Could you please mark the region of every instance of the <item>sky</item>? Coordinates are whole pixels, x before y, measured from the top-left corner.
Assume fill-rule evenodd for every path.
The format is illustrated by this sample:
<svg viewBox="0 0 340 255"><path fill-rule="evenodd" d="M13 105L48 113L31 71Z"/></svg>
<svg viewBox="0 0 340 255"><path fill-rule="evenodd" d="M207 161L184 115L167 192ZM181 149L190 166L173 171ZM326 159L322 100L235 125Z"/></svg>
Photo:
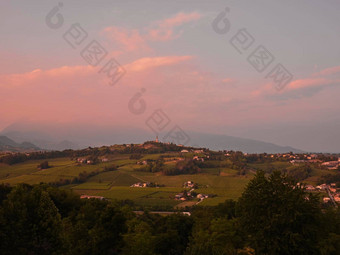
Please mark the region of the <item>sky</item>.
<svg viewBox="0 0 340 255"><path fill-rule="evenodd" d="M68 125L76 124L139 128L152 131L148 122L157 112L183 130L229 135L260 140L310 151L340 152L340 99L340 2L336 0L287 0L275 1L269 0L205 1L199 0L165 1L161 0L99 1L10 1L0 0L0 7L0 92L0 130L16 122L52 123ZM118 71L110 79L108 70ZM95 56L93 50L100 50Z"/></svg>

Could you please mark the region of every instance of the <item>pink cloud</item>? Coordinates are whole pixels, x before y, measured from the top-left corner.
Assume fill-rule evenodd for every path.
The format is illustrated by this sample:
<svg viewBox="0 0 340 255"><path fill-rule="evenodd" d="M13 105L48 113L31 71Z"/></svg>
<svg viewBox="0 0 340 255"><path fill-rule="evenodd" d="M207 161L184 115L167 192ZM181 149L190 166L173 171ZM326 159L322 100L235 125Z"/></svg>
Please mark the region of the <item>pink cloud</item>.
<svg viewBox="0 0 340 255"><path fill-rule="evenodd" d="M174 28L175 28L184 24L190 22L198 20L202 17L202 15L196 12L188 13L183 13L181 12L170 18L160 21L156 22L155 28L150 29L148 35L149 33L149 39L153 41L167 41L172 40L178 38L181 34L181 32L176 34L174 32Z"/></svg>
<svg viewBox="0 0 340 255"><path fill-rule="evenodd" d="M312 75L319 76L326 76L334 74L340 73L340 66L336 66L334 67L328 68L314 74Z"/></svg>
<svg viewBox="0 0 340 255"><path fill-rule="evenodd" d="M125 66L125 68L129 71L143 71L151 68L153 69L158 67L165 66L175 65L182 62L189 60L193 58L192 56L167 56L163 57L152 57L154 58L148 57L139 59Z"/></svg>
<svg viewBox="0 0 340 255"><path fill-rule="evenodd" d="M179 26L185 23L192 22L190 21L195 21L201 18L203 16L199 13L195 12L189 13L185 13L181 12L170 18L163 20L165 21L158 22L160 23L160 27L172 27Z"/></svg>
<svg viewBox="0 0 340 255"><path fill-rule="evenodd" d="M153 41L168 41L173 40L179 37L183 32L183 31L175 33L174 29L187 23L198 20L203 16L197 12L187 13L181 13L183 12L177 14L170 18L155 22L150 26L140 30L136 29L130 29L121 27L113 26L104 28L100 33L105 36L113 43L115 43L125 51L130 52L138 51L142 52L146 52L150 53L152 50L148 44L148 42Z"/></svg>
<svg viewBox="0 0 340 255"><path fill-rule="evenodd" d="M287 89L291 90L304 89L302 88L318 87L328 85L332 83L333 83L333 81L328 79L320 78L308 78L306 79L301 79L293 81L287 86Z"/></svg>
<svg viewBox="0 0 340 255"><path fill-rule="evenodd" d="M103 34L108 38L109 38L111 42L117 43L119 47L126 51L130 52L135 51L149 51L151 50L147 44L145 37L140 34L139 30L135 29L130 29L119 27L112 26L112 27L105 27L101 33Z"/></svg>
<svg viewBox="0 0 340 255"><path fill-rule="evenodd" d="M87 77L95 73L96 73L96 68L89 66L62 66L62 67L46 70L36 69L30 72L15 74L0 75L0 87L26 86L30 86L34 87L39 85L42 80L49 79L50 81L43 85L46 87L50 87L50 84L54 84L61 80L66 80L69 78L77 77L81 78L86 76Z"/></svg>
<svg viewBox="0 0 340 255"><path fill-rule="evenodd" d="M226 78L222 80L222 83L227 84L234 83L235 81L235 80L230 78Z"/></svg>
<svg viewBox="0 0 340 255"><path fill-rule="evenodd" d="M275 90L275 85L273 82L267 83L261 86L257 89L251 92L252 97L257 97L265 95L273 95L280 94L282 95L296 91L299 91L311 88L324 88L327 86L334 84L340 83L340 80L323 78L319 78L311 77L312 78L308 78L295 80L286 85L287 86L280 91Z"/></svg>
<svg viewBox="0 0 340 255"><path fill-rule="evenodd" d="M92 123L111 124L125 126L136 126L147 129L145 122L155 109L161 108L171 118L172 124L179 124L182 128L203 127L210 126L237 125L241 123L265 123L268 119L277 117L279 112L293 119L305 112L311 112L311 109L319 107L310 102L318 98L303 98L299 100L290 100L288 105L278 101L267 99L264 95L271 95L279 93L267 83L261 88L268 89L261 91L257 94L248 89L259 81L249 81L249 84L241 84L235 88L226 85L222 82L229 82L233 79L219 77L215 74L207 71L191 61L195 57L189 56L164 56L151 58L141 58L125 65L127 73L116 86L110 87L104 75L98 74L98 68L87 66L67 66L46 70L38 69L27 73L7 75L0 75L1 101L0 115L2 116L2 123L10 123L28 116L32 120L37 120L41 122ZM328 84L328 79L302 79L291 82L282 93ZM144 87L143 99L147 105L146 112L138 116L130 113L127 107L129 100Z"/></svg>
<svg viewBox="0 0 340 255"><path fill-rule="evenodd" d="M139 118L128 112L127 104L133 95L142 87L147 88L146 98L150 111L155 107L161 107L164 100L164 95L159 96L157 88L168 80L167 74L177 69L182 70L193 56L163 56L165 57L145 58L138 59L124 66L128 73L113 87L108 85L108 81L105 75L98 73L98 69L90 66L65 66L47 70L37 69L30 72L4 75L0 75L0 88L2 92L0 98L2 105L0 109L1 123L7 123L14 122L19 119L28 117L32 120L36 120L42 122L46 121L85 122L112 123L119 118L121 125L138 125ZM176 85L176 81L171 78L171 82ZM160 72L158 68L163 68L164 72ZM170 86L169 89L175 88Z"/></svg>

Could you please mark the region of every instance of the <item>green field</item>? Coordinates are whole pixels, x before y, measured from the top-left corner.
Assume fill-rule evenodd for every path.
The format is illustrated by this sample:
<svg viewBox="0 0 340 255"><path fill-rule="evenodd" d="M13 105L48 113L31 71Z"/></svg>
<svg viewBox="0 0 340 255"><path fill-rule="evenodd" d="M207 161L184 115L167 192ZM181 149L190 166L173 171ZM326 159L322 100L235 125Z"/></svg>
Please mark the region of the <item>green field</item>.
<svg viewBox="0 0 340 255"><path fill-rule="evenodd" d="M231 169L215 168L204 168L200 174L190 175L165 176L158 173L153 173L138 171L141 166L135 163L139 160L129 159L129 155L122 155L119 157L111 158L111 162L96 164L98 165L77 165L76 162L66 158L56 159L47 159L52 168L40 170L36 166L44 160L29 161L9 166L7 165L0 165L0 182L15 184L24 182L30 184L36 184L42 182L50 182L57 181L61 179L71 179L78 176L83 171L89 172L97 170L101 171L105 165L114 164L119 167L117 171L102 172L88 179L85 183L68 185L64 188L70 188L80 194L98 195L103 196L109 199L128 199L133 201L138 205L162 205L175 206L184 201L174 200L174 196L183 190L183 183L189 180L199 184L198 192L217 195L216 197L207 199L199 204L204 205L215 205L227 199L231 198L235 199L239 197L250 178L237 176L237 171ZM138 182L151 182L166 186L159 188L132 188L131 185ZM141 160L151 159L156 160L162 154L150 154L142 157ZM178 153L166 154L170 157L179 157ZM165 166L170 167L176 164L171 162Z"/></svg>
<svg viewBox="0 0 340 255"><path fill-rule="evenodd" d="M11 165L0 164L0 183L8 183L14 185L20 183L37 184L43 182L47 183L58 181L61 179L73 179L83 172L91 173L98 170L98 174L86 179L86 182L79 184L72 184L64 186L61 188L71 189L79 194L98 195L111 199L132 200L135 204L148 206L163 205L175 207L179 205L181 207L194 204L199 200L195 199L188 201L178 201L174 199L175 195L184 191L183 183L190 180L198 185L198 189L195 190L196 193L209 194L214 196L204 200L198 205L216 205L228 199L236 199L240 197L246 185L252 178L256 170L262 169L266 170L274 168L277 169L288 169L293 166L290 163L277 161L269 164L248 164L250 170L244 175L238 175L238 170L224 167L230 163L229 159L224 161L210 160L210 168L202 168L199 174L187 175L166 176L159 173L144 172L137 170L143 166L136 163L143 160L156 160L162 155L165 159L165 168L170 168L174 167L176 163L175 159L182 157L192 157L194 153L175 153L155 154L149 154L143 155L139 160L131 159L129 154L117 154L108 156L109 162L101 163L94 165L79 164L74 160L68 158L48 159L49 164L51 168L40 170L37 166L45 160L33 160L22 163ZM332 172L328 170L323 170L313 166L312 176L307 179L303 182L315 185L319 177ZM129 186L139 182L151 182L162 186L157 188L138 188ZM113 164L117 166L118 170L104 172L104 167Z"/></svg>
<svg viewBox="0 0 340 255"><path fill-rule="evenodd" d="M139 188L133 187L115 186L110 189L106 191L102 191L95 194L111 199L127 200L132 200L138 205L144 205L148 206L161 205L174 206L180 202L173 199L175 195L181 191L182 189L165 187L161 188Z"/></svg>
<svg viewBox="0 0 340 255"><path fill-rule="evenodd" d="M0 182L11 184L24 183L33 184L37 184L41 182L47 183L57 181L61 179L71 179L78 176L82 172L90 172L102 169L111 163L102 163L95 165L83 165L79 166L76 162L71 160L67 158L60 158L56 159L48 159L49 164L51 168L39 170L37 166L45 160L39 160L29 161L22 163L11 165L0 165Z"/></svg>

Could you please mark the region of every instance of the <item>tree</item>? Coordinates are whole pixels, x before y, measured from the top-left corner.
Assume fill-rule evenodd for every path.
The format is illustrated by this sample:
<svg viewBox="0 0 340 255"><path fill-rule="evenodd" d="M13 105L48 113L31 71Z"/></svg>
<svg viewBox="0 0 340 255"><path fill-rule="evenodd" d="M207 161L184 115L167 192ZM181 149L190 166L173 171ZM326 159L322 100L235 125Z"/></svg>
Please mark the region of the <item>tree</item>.
<svg viewBox="0 0 340 255"><path fill-rule="evenodd" d="M156 253L154 251L155 247L155 238L152 234L152 230L151 226L147 223L143 221L141 221L135 218L128 222L128 233L124 235L125 247L124 245L123 254L128 255L133 255L137 254L144 255L152 255Z"/></svg>
<svg viewBox="0 0 340 255"><path fill-rule="evenodd" d="M274 172L267 178L263 171L258 171L253 180L250 181L239 201L238 209L240 214L240 219L241 229L248 238L250 246L254 248L257 254L318 254L317 245L319 235L321 211L317 197L312 194L306 192L302 186L297 186L294 180L278 172Z"/></svg>
<svg viewBox="0 0 340 255"><path fill-rule="evenodd" d="M4 184L0 184L0 206L2 205L3 199L4 201L7 197L7 196L10 192L12 188L9 186Z"/></svg>
<svg viewBox="0 0 340 255"><path fill-rule="evenodd" d="M122 244L122 240L121 236L124 231L125 233L125 222L126 220L121 211L113 205L106 201L102 201L97 199L84 200L82 205L79 209L78 213L65 221L67 239L71 245L68 251L68 254L117 254Z"/></svg>
<svg viewBox="0 0 340 255"><path fill-rule="evenodd" d="M3 202L2 208L0 208L0 247L1 254L61 254L63 246L61 217L56 207L47 192L43 190L39 186L33 187L24 184L18 186L11 191Z"/></svg>
<svg viewBox="0 0 340 255"><path fill-rule="evenodd" d="M46 169L50 168L48 161L43 161L45 162L40 163L38 166L39 169Z"/></svg>
<svg viewBox="0 0 340 255"><path fill-rule="evenodd" d="M202 228L194 229L192 237L189 245L186 252L186 255L201 255L205 254L218 255L230 255L237 254L237 247L234 245L240 243L240 239L237 235L235 227L235 220L229 220L226 218L214 218L210 223L209 228Z"/></svg>

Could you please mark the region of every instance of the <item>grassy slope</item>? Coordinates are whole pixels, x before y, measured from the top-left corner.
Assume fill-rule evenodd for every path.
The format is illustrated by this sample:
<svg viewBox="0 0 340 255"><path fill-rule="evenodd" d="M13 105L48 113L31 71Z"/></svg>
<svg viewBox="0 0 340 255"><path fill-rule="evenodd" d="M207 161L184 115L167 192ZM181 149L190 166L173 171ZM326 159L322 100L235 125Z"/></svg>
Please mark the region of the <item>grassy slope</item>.
<svg viewBox="0 0 340 255"><path fill-rule="evenodd" d="M211 194L216 194L216 197L204 200L200 205L215 205L228 199L236 199L241 195L244 188L254 174L251 172L244 176L237 175L237 171L232 169L219 167L203 169L200 174L192 175L164 176L158 173L152 173L137 171L141 166L136 164L139 160L129 159L129 155L117 155L111 158L113 162L102 163L95 165L84 165L78 166L74 161L70 161L68 158L54 159L48 159L48 163L54 167L40 171L36 166L44 160L30 161L10 166L4 164L0 165L0 182L14 184L24 182L31 184L56 181L60 179L71 179L77 176L84 171L90 172L98 169L102 169L105 165L115 164L118 166L118 170L110 172L104 172L90 178L85 183L77 185L70 185L64 188L70 188L81 194L94 194L113 199L128 199L133 200L136 204L151 205L164 205L175 206L179 204L185 205L188 204L173 199L174 195L183 190L182 184L189 180L199 184L199 188L195 191L198 193ZM166 187L156 188L133 188L129 186L137 182L152 182L164 185ZM308 183L314 184L319 176L332 172L332 171L313 168L312 176L304 181ZM288 162L275 162L271 164L277 168L287 168L291 166ZM161 154L144 155L141 160L152 159L157 159ZM253 169L265 169L269 165L263 164L252 164ZM178 157L179 153L175 153L168 156ZM166 166L174 165L174 163L170 162Z"/></svg>
<svg viewBox="0 0 340 255"><path fill-rule="evenodd" d="M61 158L57 159L48 159L49 165L53 167L41 170L37 167L39 163L43 162L45 160L39 160L29 161L22 163L11 165L12 166L4 165L0 166L0 183L4 183L15 184L24 182L30 184L36 184L42 182L46 182L46 183L60 180L61 179L71 179L78 176L83 171L90 172L94 171L98 169L102 169L105 165L109 165L111 163L102 163L95 165L83 165L79 166L73 161L67 158Z"/></svg>

